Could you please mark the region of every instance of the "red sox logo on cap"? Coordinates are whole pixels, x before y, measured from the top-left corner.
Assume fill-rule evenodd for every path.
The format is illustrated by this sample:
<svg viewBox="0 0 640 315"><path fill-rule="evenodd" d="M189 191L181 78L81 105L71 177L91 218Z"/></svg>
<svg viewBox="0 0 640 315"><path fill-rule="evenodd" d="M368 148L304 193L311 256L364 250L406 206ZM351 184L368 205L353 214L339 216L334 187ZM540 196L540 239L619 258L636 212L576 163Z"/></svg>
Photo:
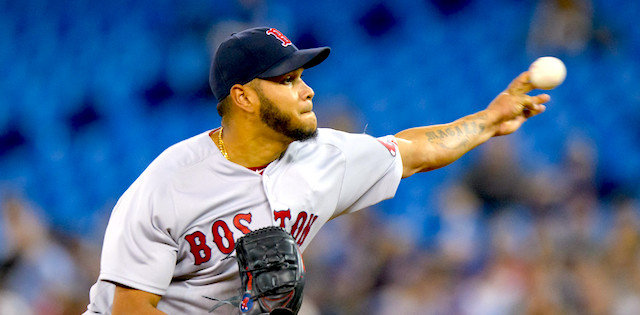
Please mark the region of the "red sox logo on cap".
<svg viewBox="0 0 640 315"><path fill-rule="evenodd" d="M267 36L268 35L272 35L276 38L281 41L283 47L287 47L287 46L292 44L291 40L290 40L282 33L278 30L274 28L271 28L266 31Z"/></svg>

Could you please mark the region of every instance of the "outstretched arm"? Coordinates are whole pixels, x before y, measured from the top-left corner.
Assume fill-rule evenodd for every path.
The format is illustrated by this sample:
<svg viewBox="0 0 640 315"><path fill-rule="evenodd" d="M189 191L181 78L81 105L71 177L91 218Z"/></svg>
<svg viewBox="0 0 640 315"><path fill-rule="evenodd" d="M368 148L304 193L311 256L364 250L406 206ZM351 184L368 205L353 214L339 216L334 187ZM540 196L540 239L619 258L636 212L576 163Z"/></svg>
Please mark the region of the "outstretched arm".
<svg viewBox="0 0 640 315"><path fill-rule="evenodd" d="M416 173L430 171L450 164L475 147L485 142L492 137L509 134L515 131L529 118L543 112L546 108L543 104L549 101L549 95L543 94L532 96L525 94L535 89L529 82L529 72L524 72L511 82L507 89L495 98L486 109L459 119L452 123L413 128L401 131L396 136L403 164L403 179Z"/></svg>

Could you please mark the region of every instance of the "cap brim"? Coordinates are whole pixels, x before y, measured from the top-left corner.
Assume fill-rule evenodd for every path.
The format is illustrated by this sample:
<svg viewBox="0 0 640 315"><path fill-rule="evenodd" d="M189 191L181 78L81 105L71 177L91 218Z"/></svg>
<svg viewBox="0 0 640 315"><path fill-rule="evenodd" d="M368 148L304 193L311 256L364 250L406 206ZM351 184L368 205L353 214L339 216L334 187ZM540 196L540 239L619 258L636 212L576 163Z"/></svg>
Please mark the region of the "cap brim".
<svg viewBox="0 0 640 315"><path fill-rule="evenodd" d="M269 78L279 76L301 68L307 69L316 66L325 60L328 56L330 52L330 47L322 47L318 48L306 49L299 50L288 56L256 77L261 78Z"/></svg>

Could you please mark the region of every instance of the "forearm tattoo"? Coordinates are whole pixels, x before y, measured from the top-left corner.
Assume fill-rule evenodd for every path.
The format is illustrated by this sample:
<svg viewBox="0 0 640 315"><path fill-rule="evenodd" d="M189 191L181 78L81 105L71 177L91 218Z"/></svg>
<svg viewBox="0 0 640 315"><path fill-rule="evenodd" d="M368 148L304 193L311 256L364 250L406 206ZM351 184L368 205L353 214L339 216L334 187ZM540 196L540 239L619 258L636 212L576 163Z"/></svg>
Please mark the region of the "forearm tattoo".
<svg viewBox="0 0 640 315"><path fill-rule="evenodd" d="M473 137L480 135L486 128L486 122L487 118L485 114L482 114L468 119L464 119L426 132L425 134L427 137L428 141L443 148L453 150L467 148L472 142L474 144Z"/></svg>

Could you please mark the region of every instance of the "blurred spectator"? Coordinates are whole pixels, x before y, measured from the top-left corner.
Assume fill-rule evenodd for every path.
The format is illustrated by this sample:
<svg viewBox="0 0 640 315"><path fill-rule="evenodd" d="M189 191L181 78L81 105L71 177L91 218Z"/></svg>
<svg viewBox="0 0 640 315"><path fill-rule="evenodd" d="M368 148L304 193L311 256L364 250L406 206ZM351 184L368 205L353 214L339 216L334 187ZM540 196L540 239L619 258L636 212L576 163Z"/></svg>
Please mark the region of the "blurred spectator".
<svg viewBox="0 0 640 315"><path fill-rule="evenodd" d="M387 275L385 283L370 294L368 310L364 313L374 315L397 314L433 315L440 314L451 314L454 303L453 293L456 271L454 265L442 257L414 249L410 252L397 256L390 260L385 271Z"/></svg>
<svg viewBox="0 0 640 315"><path fill-rule="evenodd" d="M504 137L493 139L484 146L478 149L481 154L478 161L468 171L465 178L465 183L471 190L475 194L480 198L483 203L486 214L493 215L509 204L521 201L524 195L528 191L525 188L525 178L522 170L519 165L509 138Z"/></svg>
<svg viewBox="0 0 640 315"><path fill-rule="evenodd" d="M387 268L390 261L401 262L398 258L415 250L405 241L394 236L378 219L374 209L367 209L345 216L339 220L331 221L325 228L326 232L320 233L305 252L305 265L308 271L308 284L305 288L305 302L307 297L317 304L323 314L364 314L367 300L384 279L387 274L383 269Z"/></svg>
<svg viewBox="0 0 640 315"><path fill-rule="evenodd" d="M8 195L3 198L0 210L2 214L3 247L6 248L2 258L2 271L0 275L0 298L2 307L2 314L38 314L49 315L80 314L86 307L86 295L89 287L87 279L83 279L83 270L79 268L77 261L52 233L29 202L16 195ZM23 307L28 304L27 310ZM78 256L84 257L84 253Z"/></svg>
<svg viewBox="0 0 640 315"><path fill-rule="evenodd" d="M585 137L577 136L572 136L567 139L567 144L565 150L564 160L562 165L566 189L568 194L578 193L581 191L596 191L596 173L598 160L597 157L597 149L594 144Z"/></svg>
<svg viewBox="0 0 640 315"><path fill-rule="evenodd" d="M2 290L0 293L0 314L7 315L29 315L34 314L33 312L23 297L20 296L14 292L6 290Z"/></svg>
<svg viewBox="0 0 640 315"><path fill-rule="evenodd" d="M615 294L611 314L622 315L640 314L640 208L637 200L626 197L623 197L613 203L613 210L615 217L614 225L607 241L607 249L603 254L605 263L604 267L609 271L608 277L613 280L614 284L610 291Z"/></svg>
<svg viewBox="0 0 640 315"><path fill-rule="evenodd" d="M521 301L526 295L522 263L517 258L512 256L507 252L502 252L496 256L490 263L478 276L467 281L462 289L460 303L461 313L471 315L504 315L516 313L520 306Z"/></svg>
<svg viewBox="0 0 640 315"><path fill-rule="evenodd" d="M537 4L530 26L528 40L528 51L534 55L553 54L561 54L576 55L582 53L586 48L593 35L593 9L591 0L540 0Z"/></svg>
<svg viewBox="0 0 640 315"><path fill-rule="evenodd" d="M478 262L482 258L486 237L483 227L487 222L483 220L482 213L482 203L479 197L475 194L465 185L455 183L446 187L440 195L439 204L440 229L437 235L437 245L440 250L440 254L444 256L448 262L457 268L473 268L473 264Z"/></svg>

